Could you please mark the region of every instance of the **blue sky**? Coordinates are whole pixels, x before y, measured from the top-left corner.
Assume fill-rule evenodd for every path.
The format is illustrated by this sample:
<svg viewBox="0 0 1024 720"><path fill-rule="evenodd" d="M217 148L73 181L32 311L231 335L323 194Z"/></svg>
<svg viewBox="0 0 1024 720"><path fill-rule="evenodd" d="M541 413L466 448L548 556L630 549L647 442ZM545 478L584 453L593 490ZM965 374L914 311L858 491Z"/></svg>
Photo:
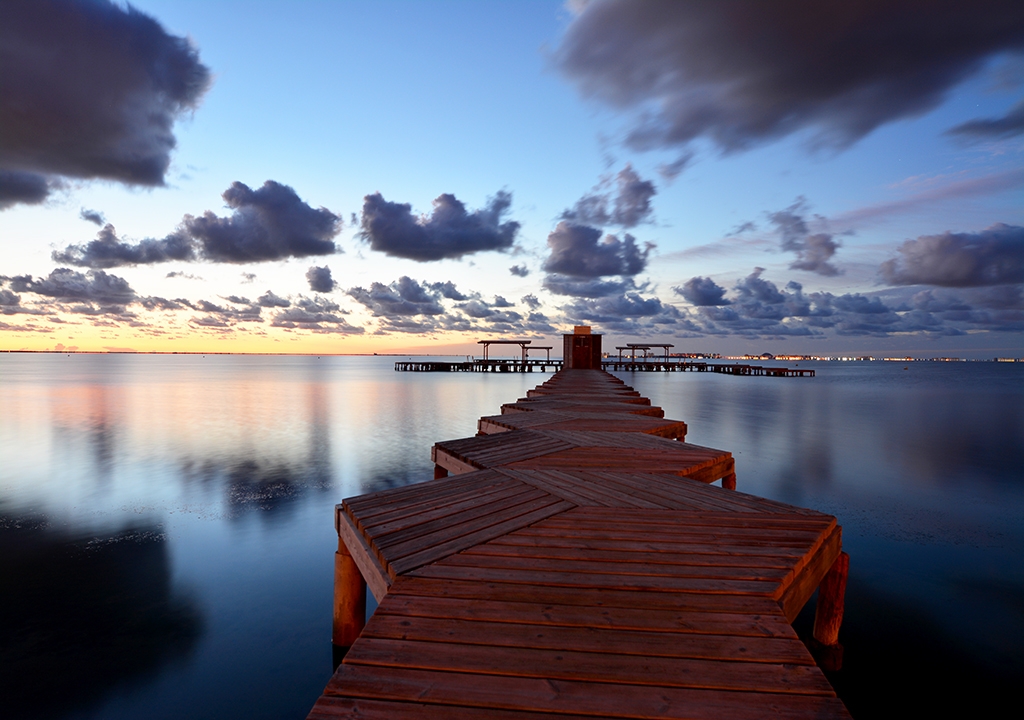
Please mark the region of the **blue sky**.
<svg viewBox="0 0 1024 720"><path fill-rule="evenodd" d="M175 142L165 172L140 183L100 164L72 166L38 136L61 128L14 115L19 89L7 92L3 123L23 123L0 162L0 178L45 178L46 195L8 202L0 213L3 254L0 347L299 352L468 351L478 338L501 334L548 339L584 321L622 341L648 337L690 351L839 354L1020 355L1024 341L1024 175L1021 113L1024 23L1011 3L954 6L947 18L829 17L827 12L794 17L744 3L724 3L721 18L701 4L509 2L146 2L132 6L162 27L157 45L186 37L207 83L167 113ZM31 3L14 3L3 44L27 64L25 45L63 48ZM247 225L240 217L274 196L312 223L309 237L275 237L265 213ZM79 32L82 57L109 57L127 75L139 56L117 50L117 36ZM124 5L57 1L52 12L125 19ZM179 259L144 259L131 248L175 236L183 243ZM79 88L104 88L111 64L78 62ZM243 242L254 227L276 248L254 257L215 242ZM443 193L464 206L465 215L422 218ZM121 258L100 260L89 247L107 226ZM235 182L251 188L240 212L221 197ZM125 113L154 92L126 84ZM332 284L313 289L307 272L328 266ZM65 92L43 75L33 100ZM998 33L960 17L1000 17ZM192 222L208 211L223 222L213 228ZM147 73L175 73L181 66L149 65ZM741 21L765 12L753 34Z"/></svg>

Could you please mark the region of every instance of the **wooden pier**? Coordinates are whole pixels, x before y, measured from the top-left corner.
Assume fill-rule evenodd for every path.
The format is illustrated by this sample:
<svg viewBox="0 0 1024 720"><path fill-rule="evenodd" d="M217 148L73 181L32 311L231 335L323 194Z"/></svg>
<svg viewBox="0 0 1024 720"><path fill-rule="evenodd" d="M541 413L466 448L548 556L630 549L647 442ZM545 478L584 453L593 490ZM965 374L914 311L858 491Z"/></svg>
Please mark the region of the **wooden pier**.
<svg viewBox="0 0 1024 720"><path fill-rule="evenodd" d="M837 646L848 558L841 550L841 530L834 517L708 484L719 479L735 486L731 453L684 443L686 426L601 369L565 369L495 416L480 418L478 437L437 443L433 450L438 478L420 484L347 499L335 509L339 548L336 558L335 645L351 646L309 718L481 718L534 720L575 717L618 718L841 718L850 716L790 623L819 586L814 638L825 646ZM363 628L367 586L380 605Z"/></svg>
<svg viewBox="0 0 1024 720"><path fill-rule="evenodd" d="M500 372L504 373L513 372L555 372L562 368L562 361L557 359L550 360L529 359L525 360L513 359L474 359L465 361L396 361L394 371L405 372Z"/></svg>

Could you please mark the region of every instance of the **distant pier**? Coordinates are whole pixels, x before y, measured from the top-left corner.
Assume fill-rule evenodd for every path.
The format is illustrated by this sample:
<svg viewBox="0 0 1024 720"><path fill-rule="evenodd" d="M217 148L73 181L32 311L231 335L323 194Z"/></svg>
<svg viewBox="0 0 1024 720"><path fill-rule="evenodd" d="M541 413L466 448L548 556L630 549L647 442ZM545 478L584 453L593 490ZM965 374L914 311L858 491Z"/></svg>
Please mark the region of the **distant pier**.
<svg viewBox="0 0 1024 720"><path fill-rule="evenodd" d="M815 377L815 370L806 368L771 367L734 363L712 363L681 358L607 358L600 361L601 369L611 372L710 372L733 375L787 377ZM459 361L408 360L395 362L394 370L402 372L494 372L505 373L556 372L562 369L563 363L561 359L497 359L490 358Z"/></svg>

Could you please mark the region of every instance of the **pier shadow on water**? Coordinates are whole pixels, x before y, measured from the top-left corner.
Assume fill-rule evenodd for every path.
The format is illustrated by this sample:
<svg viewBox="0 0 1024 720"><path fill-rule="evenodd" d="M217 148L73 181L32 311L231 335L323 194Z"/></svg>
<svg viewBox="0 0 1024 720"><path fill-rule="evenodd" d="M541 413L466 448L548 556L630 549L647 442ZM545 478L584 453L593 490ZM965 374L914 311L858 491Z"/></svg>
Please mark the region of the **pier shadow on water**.
<svg viewBox="0 0 1024 720"><path fill-rule="evenodd" d="M170 563L162 530L155 526L134 527L103 536L76 537L50 526L43 516L15 518L0 516L0 577L4 586L0 598L0 693L4 718L58 718L74 712L79 715L101 705L111 694L143 684L191 654L203 632L204 623L196 602L172 587Z"/></svg>

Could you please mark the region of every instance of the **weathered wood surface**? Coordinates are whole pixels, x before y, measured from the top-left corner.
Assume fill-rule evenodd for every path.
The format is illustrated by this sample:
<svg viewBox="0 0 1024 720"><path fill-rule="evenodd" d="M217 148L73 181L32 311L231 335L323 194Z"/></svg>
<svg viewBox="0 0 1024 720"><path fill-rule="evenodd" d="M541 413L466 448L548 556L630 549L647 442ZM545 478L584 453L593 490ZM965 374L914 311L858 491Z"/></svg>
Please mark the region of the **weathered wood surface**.
<svg viewBox="0 0 1024 720"><path fill-rule="evenodd" d="M849 717L790 621L827 575L832 605L846 556L841 556L841 531L834 517L710 485L732 467L731 454L670 439L657 430L677 423L633 412L653 407L619 380L600 371L572 370L559 373L501 415L481 420L481 436L436 444L432 455L456 476L348 499L337 507L336 527L380 604L311 711L310 718L678 718ZM539 421L487 431L485 421L532 416ZM842 609L828 609L829 634Z"/></svg>

